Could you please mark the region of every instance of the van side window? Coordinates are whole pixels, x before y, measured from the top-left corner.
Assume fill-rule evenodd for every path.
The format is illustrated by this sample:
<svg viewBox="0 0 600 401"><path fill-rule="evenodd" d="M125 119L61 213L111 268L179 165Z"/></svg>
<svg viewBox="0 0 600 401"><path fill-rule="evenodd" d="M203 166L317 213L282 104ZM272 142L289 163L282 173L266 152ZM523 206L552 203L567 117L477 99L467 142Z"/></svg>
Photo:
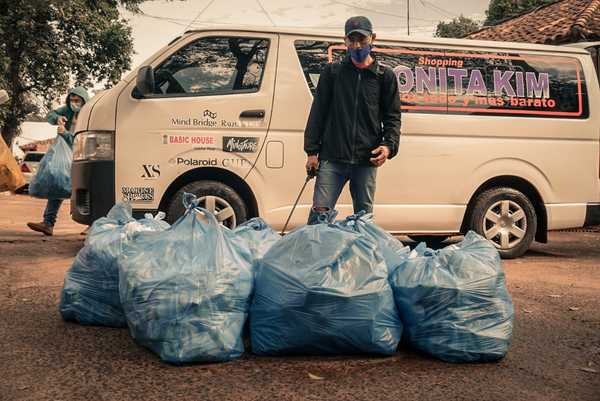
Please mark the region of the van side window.
<svg viewBox="0 0 600 401"><path fill-rule="evenodd" d="M329 62L328 50L332 46L342 45L339 43L321 41L297 40L295 43L295 48L307 83L314 97L318 82L321 73L323 69Z"/></svg>
<svg viewBox="0 0 600 401"><path fill-rule="evenodd" d="M595 67L596 71L599 81L600 81L600 46L596 46L594 47L590 47L586 49L591 53L593 62Z"/></svg>
<svg viewBox="0 0 600 401"><path fill-rule="evenodd" d="M182 48L172 55L155 70L155 93L159 95L207 95L253 92L259 91L265 66L269 45L269 39L230 37L206 37L198 40Z"/></svg>
<svg viewBox="0 0 600 401"><path fill-rule="evenodd" d="M380 63L392 69L397 77L403 113L445 114L447 110L447 87L438 81L434 66L427 63L427 55L434 57L444 54L443 50L424 48L396 46L375 46L373 53Z"/></svg>
<svg viewBox="0 0 600 401"><path fill-rule="evenodd" d="M588 118L589 110L585 76L580 63L576 58L561 56L534 55L517 53L485 52L466 50L446 50L403 47L399 46L377 47L373 50L379 61L393 69L398 80L403 112L465 114L519 117Z"/></svg>
<svg viewBox="0 0 600 401"><path fill-rule="evenodd" d="M346 55L345 44L326 41L317 41L299 40L295 42L295 48L307 83L314 97L318 81L322 70L328 62L341 61ZM374 53L378 61L387 66L393 69L397 67L413 70L417 64L419 56L409 51L405 52L406 48L402 48L403 52L398 52L398 48L386 48L382 51L375 51ZM424 88L423 91L439 100L439 110L421 110L419 107L422 103L418 96L415 95L415 88L411 87L406 93L401 93L402 107L403 112L446 113L446 96L445 92L439 93L438 91L429 93L429 89ZM426 51L430 49L416 49L415 47L414 52L419 50ZM400 75L399 80L403 83L404 78Z"/></svg>
<svg viewBox="0 0 600 401"><path fill-rule="evenodd" d="M446 70L448 91L448 112L452 114L466 114L533 117L571 118L585 118L589 116L586 82L580 62L575 58L562 56L534 55L518 53L495 53L466 51L449 51L445 53L445 60L460 60L465 63L461 70Z"/></svg>

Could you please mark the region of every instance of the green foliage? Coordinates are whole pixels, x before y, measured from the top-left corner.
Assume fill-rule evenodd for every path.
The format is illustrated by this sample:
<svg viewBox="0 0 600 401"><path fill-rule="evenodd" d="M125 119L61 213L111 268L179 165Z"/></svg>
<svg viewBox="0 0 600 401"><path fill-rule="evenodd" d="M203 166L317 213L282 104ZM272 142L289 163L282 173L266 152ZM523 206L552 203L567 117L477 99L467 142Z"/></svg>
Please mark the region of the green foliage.
<svg viewBox="0 0 600 401"><path fill-rule="evenodd" d="M142 0L0 0L0 87L7 90L12 100L0 109L0 121L3 137L7 143L11 143L20 125L29 114L38 113L41 104L47 104L65 92L73 84L89 86L94 82L103 82L109 86L119 81L124 71L130 70L133 48L131 27L119 15L119 5L136 12Z"/></svg>
<svg viewBox="0 0 600 401"><path fill-rule="evenodd" d="M460 17L456 18L449 22L445 22L441 21L437 26L435 37L454 38L461 38L481 28L481 24L474 20L464 16L460 14Z"/></svg>
<svg viewBox="0 0 600 401"><path fill-rule="evenodd" d="M488 10L486 12L487 18L485 22L485 26L495 25L507 19L513 18L523 14L541 6L556 2L556 0L491 0Z"/></svg>

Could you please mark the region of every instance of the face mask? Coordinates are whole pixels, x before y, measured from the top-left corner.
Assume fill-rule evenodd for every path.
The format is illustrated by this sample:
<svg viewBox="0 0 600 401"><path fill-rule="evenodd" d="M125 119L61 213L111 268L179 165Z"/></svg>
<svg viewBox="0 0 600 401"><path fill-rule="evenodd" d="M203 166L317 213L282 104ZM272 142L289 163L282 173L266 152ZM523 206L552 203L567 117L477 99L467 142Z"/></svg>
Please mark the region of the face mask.
<svg viewBox="0 0 600 401"><path fill-rule="evenodd" d="M70 103L70 107L73 112L77 113L81 110L81 106L79 104L75 103Z"/></svg>
<svg viewBox="0 0 600 401"><path fill-rule="evenodd" d="M356 62L359 63L363 63L369 55L371 51L372 47L371 45L368 45L361 48L349 48L348 50L352 59Z"/></svg>

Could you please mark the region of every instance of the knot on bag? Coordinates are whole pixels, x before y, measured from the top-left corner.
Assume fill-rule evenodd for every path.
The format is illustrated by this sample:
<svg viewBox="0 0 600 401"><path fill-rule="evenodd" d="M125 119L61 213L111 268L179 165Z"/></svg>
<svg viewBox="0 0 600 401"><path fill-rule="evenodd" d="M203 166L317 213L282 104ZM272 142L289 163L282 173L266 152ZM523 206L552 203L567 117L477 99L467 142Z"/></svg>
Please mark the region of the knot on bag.
<svg viewBox="0 0 600 401"><path fill-rule="evenodd" d="M355 214L349 216L345 218L344 222L347 223L355 222L359 220L360 220L367 215L367 212L364 210L361 211Z"/></svg>
<svg viewBox="0 0 600 401"><path fill-rule="evenodd" d="M317 214L317 223L320 224L333 224L338 213L335 209L329 209L328 207L326 211L320 211L313 208L313 209Z"/></svg>
<svg viewBox="0 0 600 401"><path fill-rule="evenodd" d="M152 213L146 213L144 214L144 218L151 220L159 221L163 221L166 216L165 212L160 211L155 215L157 216L153 216Z"/></svg>
<svg viewBox="0 0 600 401"><path fill-rule="evenodd" d="M266 229L269 227L264 220L260 219L252 219L245 224L250 228L255 231L261 231Z"/></svg>
<svg viewBox="0 0 600 401"><path fill-rule="evenodd" d="M185 192L183 196L183 204L187 211L197 208L199 205L200 200L193 194Z"/></svg>

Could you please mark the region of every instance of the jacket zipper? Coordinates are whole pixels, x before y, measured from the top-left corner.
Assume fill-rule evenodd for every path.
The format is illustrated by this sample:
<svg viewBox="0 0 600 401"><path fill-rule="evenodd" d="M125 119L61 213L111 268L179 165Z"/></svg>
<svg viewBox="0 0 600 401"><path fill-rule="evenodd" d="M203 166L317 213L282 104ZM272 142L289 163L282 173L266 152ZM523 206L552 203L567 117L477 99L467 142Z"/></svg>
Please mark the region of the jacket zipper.
<svg viewBox="0 0 600 401"><path fill-rule="evenodd" d="M356 134L357 117L358 107L358 97L360 88L362 72L363 71L359 70L358 75L355 94L354 116L353 127L353 144L352 149L351 162L354 164L355 160Z"/></svg>

